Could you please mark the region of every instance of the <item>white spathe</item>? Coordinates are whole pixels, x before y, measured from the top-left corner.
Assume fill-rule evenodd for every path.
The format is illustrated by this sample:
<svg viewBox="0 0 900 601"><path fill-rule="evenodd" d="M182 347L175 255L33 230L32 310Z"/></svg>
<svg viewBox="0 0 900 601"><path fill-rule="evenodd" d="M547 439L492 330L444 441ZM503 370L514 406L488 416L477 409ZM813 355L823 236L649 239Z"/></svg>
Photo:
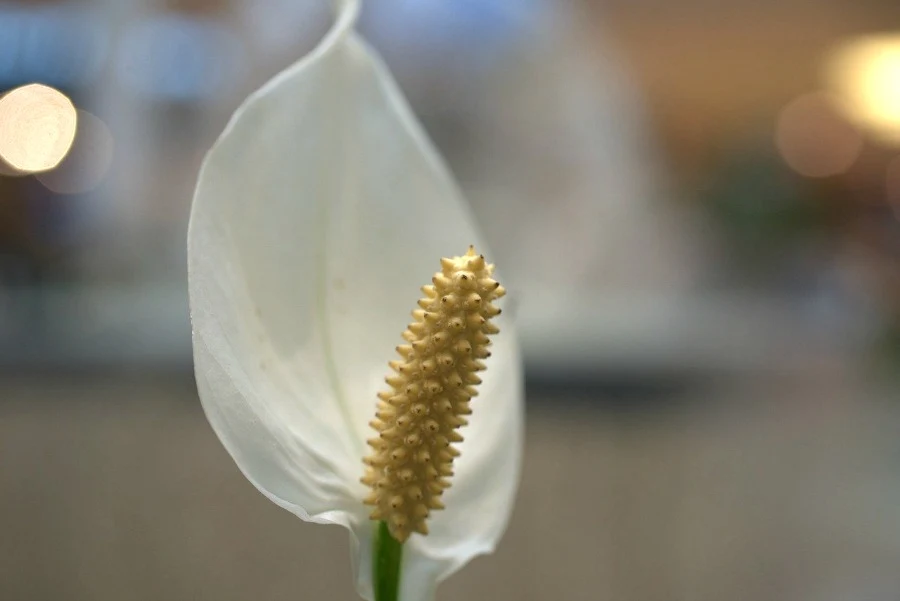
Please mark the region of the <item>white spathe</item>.
<svg viewBox="0 0 900 601"><path fill-rule="evenodd" d="M196 375L201 401L211 425L246 477L272 501L308 521L340 524L350 529L358 592L371 600L371 550L374 525L362 500L367 491L359 481L378 392L416 299L443 257L463 254L470 244L491 257L447 169L420 128L382 62L353 31L358 3L342 1L335 24L316 49L250 96L236 113L204 161L194 198L188 237L189 281ZM432 515L429 536L413 535L404 548L401 601L430 600L437 584L476 555L492 551L506 527L518 482L523 430L523 388L518 345L512 324L502 318L469 426L465 427L452 485L444 497L447 509Z"/></svg>

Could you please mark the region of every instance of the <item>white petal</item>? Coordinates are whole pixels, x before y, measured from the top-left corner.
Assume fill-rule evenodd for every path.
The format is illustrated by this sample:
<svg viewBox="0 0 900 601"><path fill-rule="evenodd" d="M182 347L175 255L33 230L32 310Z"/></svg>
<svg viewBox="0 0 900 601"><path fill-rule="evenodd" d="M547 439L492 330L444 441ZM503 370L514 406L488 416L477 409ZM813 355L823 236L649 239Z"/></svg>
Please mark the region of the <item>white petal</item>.
<svg viewBox="0 0 900 601"><path fill-rule="evenodd" d="M189 274L198 389L210 423L245 475L269 498L303 518L341 523L353 530L359 593L371 597L370 562L372 524L361 501L365 493L358 481L377 392L422 284L429 282L441 256L462 254L470 243L488 253L449 174L416 123L383 65L353 33L345 33L347 8L341 22L312 54L283 72L245 102L206 158L195 195L189 234ZM407 544L403 588L405 600L425 599L436 583L478 553L489 551L501 535L510 511L520 460L522 399L517 344L511 325L501 323L502 332L483 385L445 511L433 519L433 534Z"/></svg>
<svg viewBox="0 0 900 601"><path fill-rule="evenodd" d="M249 480L274 501L306 519L337 510L355 510L361 487L358 483L360 439L350 426L354 421L351 410L334 392L326 329L320 326L325 310L323 284L325 256L320 231L324 208L333 195L334 175L321 164L319 142L332 139L315 129L332 126L327 116L316 112L332 98L327 85L333 78L325 63L346 35L354 14L351 6L313 53L251 97L239 110L204 162L194 199L188 238L189 278L196 372L201 400L213 428Z"/></svg>
<svg viewBox="0 0 900 601"><path fill-rule="evenodd" d="M455 461L451 487L442 498L447 509L433 513L428 522L430 533L426 536L413 535L406 544L404 563L403 599L427 599L436 581L442 580L456 571L477 555L492 552L506 528L519 480L523 431L523 392L521 364L516 336L511 324L501 319L499 323L502 332L494 337L495 343L480 388L480 395L473 400L469 425L460 430L465 439L459 446L462 455Z"/></svg>

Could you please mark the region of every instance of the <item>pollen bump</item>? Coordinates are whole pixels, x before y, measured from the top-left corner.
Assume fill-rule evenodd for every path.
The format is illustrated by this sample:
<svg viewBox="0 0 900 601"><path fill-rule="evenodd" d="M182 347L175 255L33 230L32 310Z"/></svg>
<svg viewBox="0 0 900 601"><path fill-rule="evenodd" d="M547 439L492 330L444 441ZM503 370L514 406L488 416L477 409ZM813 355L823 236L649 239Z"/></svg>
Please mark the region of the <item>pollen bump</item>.
<svg viewBox="0 0 900 601"><path fill-rule="evenodd" d="M369 423L378 435L369 440L370 452L363 462L367 467L361 482L373 489L363 502L374 507L370 518L385 521L393 538L402 543L414 532L424 535L428 532L426 522L432 510L444 509L441 495L451 484L454 458L460 453L453 445L464 439L457 430L469 422L462 416L472 414L468 402L478 394L474 387L482 381L474 372L487 368L482 360L490 356L488 335L499 331L490 319L501 312L493 303L506 292L491 276L495 268L470 246L466 255L440 259L441 269L422 290L425 295L412 313L414 320L401 336L407 343L396 348L402 360L389 362L392 373L385 378L390 390L379 393L375 420Z"/></svg>

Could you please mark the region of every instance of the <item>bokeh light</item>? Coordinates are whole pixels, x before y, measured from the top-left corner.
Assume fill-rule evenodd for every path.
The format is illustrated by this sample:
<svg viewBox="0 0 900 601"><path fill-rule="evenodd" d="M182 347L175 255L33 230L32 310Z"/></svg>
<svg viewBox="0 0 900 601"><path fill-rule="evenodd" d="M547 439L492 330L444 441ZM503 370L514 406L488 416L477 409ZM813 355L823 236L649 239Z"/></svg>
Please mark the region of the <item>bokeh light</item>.
<svg viewBox="0 0 900 601"><path fill-rule="evenodd" d="M79 108L77 112L78 131L70 151L55 169L38 174L37 179L51 191L61 194L78 194L87 192L95 188L102 182L108 171L113 158L114 140L108 127L101 119Z"/></svg>
<svg viewBox="0 0 900 601"><path fill-rule="evenodd" d="M849 169L860 155L863 145L862 136L843 116L836 100L824 92L814 92L799 97L783 108L777 120L775 142L781 156L790 167L802 175L809 177L827 177L841 174Z"/></svg>
<svg viewBox="0 0 900 601"><path fill-rule="evenodd" d="M900 34L867 36L850 41L842 45L833 53L828 62L828 76L837 93L847 101L851 117L886 143L900 144Z"/></svg>
<svg viewBox="0 0 900 601"><path fill-rule="evenodd" d="M71 148L76 133L77 119L75 107L66 95L53 88L40 84L29 84L12 90L0 99L0 157L12 168L21 172L32 173L46 171L57 166Z"/></svg>

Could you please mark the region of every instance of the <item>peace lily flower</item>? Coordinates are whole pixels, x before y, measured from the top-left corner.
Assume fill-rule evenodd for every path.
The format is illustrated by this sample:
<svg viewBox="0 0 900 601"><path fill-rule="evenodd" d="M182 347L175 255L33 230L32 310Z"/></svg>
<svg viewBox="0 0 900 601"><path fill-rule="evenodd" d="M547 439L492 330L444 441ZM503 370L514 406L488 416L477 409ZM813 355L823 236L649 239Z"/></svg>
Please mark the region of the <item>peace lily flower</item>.
<svg viewBox="0 0 900 601"><path fill-rule="evenodd" d="M307 521L342 525L349 529L357 590L365 599L386 598L374 590L373 575L394 560L399 600L416 601L433 598L437 584L477 555L492 552L507 524L518 479L522 439L522 379L515 331L493 302L503 294L483 256L471 252L446 261L472 245L490 255L448 171L415 120L382 62L353 30L359 0L341 0L333 28L311 53L246 99L206 157L194 197L188 237L189 279L196 377L202 404L212 427L244 475L270 500ZM401 339L423 283L422 307ZM430 450L437 475L426 467L422 449ZM500 330L488 354L486 336ZM403 443L413 429L422 439ZM408 482L403 466L417 470ZM421 498L411 487L425 483ZM452 343L452 357L439 351Z"/></svg>

